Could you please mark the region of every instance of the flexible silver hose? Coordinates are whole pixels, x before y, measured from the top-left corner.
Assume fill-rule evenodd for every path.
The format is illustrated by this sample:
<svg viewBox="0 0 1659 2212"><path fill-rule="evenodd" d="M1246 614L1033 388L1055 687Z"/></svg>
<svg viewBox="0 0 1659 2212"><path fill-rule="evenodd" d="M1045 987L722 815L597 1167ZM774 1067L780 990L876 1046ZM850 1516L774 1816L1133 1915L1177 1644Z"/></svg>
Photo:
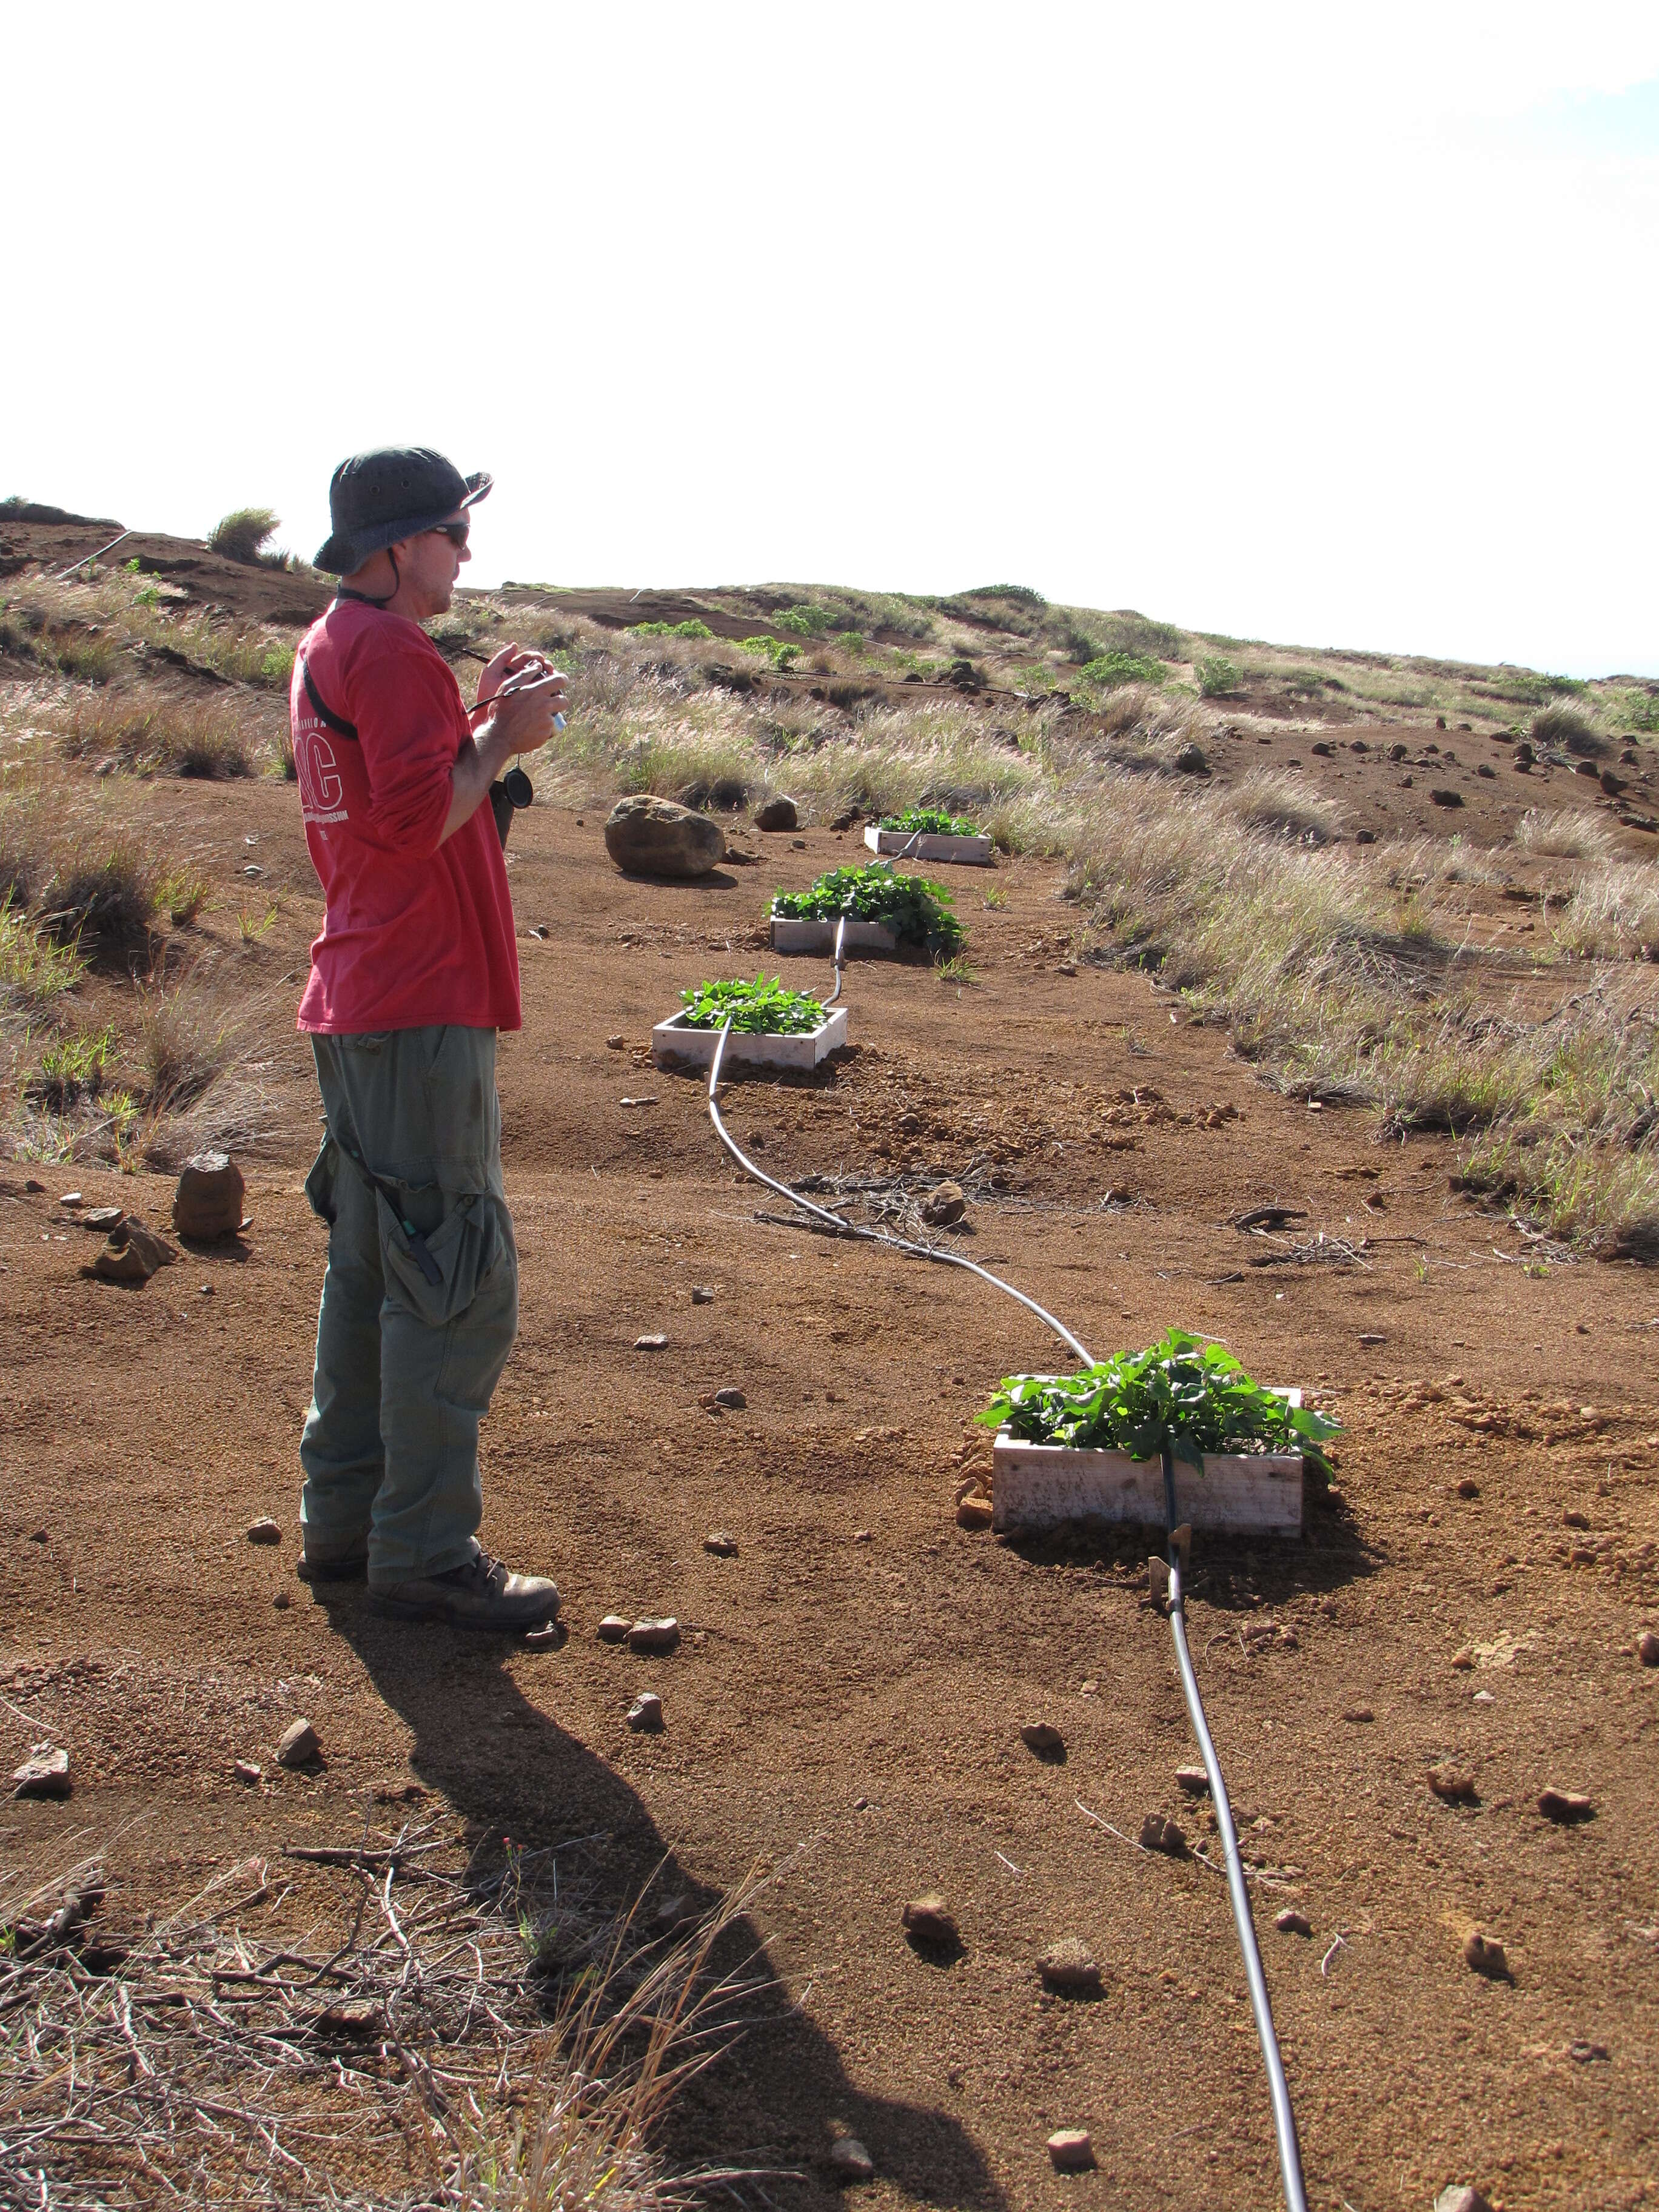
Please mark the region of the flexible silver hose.
<svg viewBox="0 0 1659 2212"><path fill-rule="evenodd" d="M1208 1780L1224 1854L1228 1887L1269 2088L1284 2191L1289 2212L1307 2212L1297 2127L1274 2027L1231 1810L1218 1757L1208 1728L1185 1631L1183 1583L1180 1547L1176 1540L1176 1515L1172 1452L1166 1443L1162 1455L1170 1582L1169 1614L1187 1707Z"/></svg>
<svg viewBox="0 0 1659 2212"><path fill-rule="evenodd" d="M1284 2192L1289 2212L1307 2212L1297 2132L1272 2014L1230 1802L1206 1716L1185 1632L1183 1584L1176 1527L1172 1455L1166 1444L1163 1462L1170 1577L1170 1618L1186 1704L1206 1774L1224 1849L1230 1897L1269 2087ZM1018 1301L1055 1332L1085 1367L1093 1364L1085 1347L1058 1319L1034 1300L983 1267L958 1255L842 1220L757 1168L730 1136L718 1108L718 1087L731 1021L729 1016L720 1031L710 1070L708 1098L711 1120L722 1145L748 1175L842 1237L880 1244L910 1256L962 1267ZM827 1006L841 992L843 919L836 944L836 983Z"/></svg>

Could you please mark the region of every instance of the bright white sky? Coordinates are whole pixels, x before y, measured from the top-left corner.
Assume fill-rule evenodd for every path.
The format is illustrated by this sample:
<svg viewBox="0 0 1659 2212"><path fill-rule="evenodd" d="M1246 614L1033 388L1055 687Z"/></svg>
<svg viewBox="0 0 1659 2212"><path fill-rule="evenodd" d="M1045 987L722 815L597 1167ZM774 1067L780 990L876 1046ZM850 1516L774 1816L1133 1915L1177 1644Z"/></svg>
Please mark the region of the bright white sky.
<svg viewBox="0 0 1659 2212"><path fill-rule="evenodd" d="M1002 581L1245 636L1518 661L1564 673L1656 672L1655 371L1659 339L1659 9L1596 4L1351 7L942 4L527 6L104 4L8 9L1 176L12 216L0 374L0 489L193 536L234 505L271 504L299 551L320 544L333 464L369 444L429 442L498 480L477 518L472 580L663 585L802 580L929 592Z"/></svg>

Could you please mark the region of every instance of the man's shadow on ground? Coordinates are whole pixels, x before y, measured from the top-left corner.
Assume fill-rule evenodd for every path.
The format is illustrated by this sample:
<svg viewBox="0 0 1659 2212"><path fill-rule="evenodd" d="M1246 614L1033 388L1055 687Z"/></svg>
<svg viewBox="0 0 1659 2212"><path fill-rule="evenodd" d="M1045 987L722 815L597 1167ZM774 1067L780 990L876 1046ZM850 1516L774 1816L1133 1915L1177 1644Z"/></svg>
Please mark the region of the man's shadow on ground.
<svg viewBox="0 0 1659 2212"><path fill-rule="evenodd" d="M410 1769L475 1826L532 1848L603 1834L592 1850L610 1904L626 1910L655 1875L652 1897L681 1893L690 1916L714 1908L718 1898L678 1868L641 1799L610 1766L528 1701L502 1663L511 1646L495 1638L388 1621L367 1611L361 1591L318 1591L333 1627L356 1650L378 1692L413 1732ZM924 2202L996 2212L1004 2197L961 2123L937 2109L865 2095L849 2082L835 2045L776 1986L742 2007L747 2029L732 2052L690 2087L671 2115L663 2153L675 2166L750 2166L799 2170L805 2189L767 2180L769 2192L787 2187L797 2201L839 2202L825 2160L833 2131L849 2130L868 2147L879 2173ZM775 1975L752 1921L739 1919L717 1948L714 1966L728 1971L748 1960L747 1978L770 1984ZM545 1693L550 1701L568 1659L548 1654Z"/></svg>

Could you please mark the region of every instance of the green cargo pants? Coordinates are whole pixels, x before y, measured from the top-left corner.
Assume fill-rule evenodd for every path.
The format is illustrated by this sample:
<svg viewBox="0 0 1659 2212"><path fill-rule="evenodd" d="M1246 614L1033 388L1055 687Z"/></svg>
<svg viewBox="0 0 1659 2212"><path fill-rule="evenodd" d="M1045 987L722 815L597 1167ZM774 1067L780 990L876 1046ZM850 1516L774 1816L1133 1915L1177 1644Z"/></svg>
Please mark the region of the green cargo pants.
<svg viewBox="0 0 1659 2212"><path fill-rule="evenodd" d="M301 1514L307 1557L328 1563L368 1553L369 1584L382 1587L447 1571L470 1560L482 1516L477 1433L517 1333L518 1259L501 1178L495 1030L451 1026L312 1038L329 1133L305 1185L313 1208L331 1227L319 1322L313 1397L299 1449L305 1480ZM398 1216L422 1231L441 1283L426 1279ZM344 1153L354 1152L396 1196L397 1212Z"/></svg>

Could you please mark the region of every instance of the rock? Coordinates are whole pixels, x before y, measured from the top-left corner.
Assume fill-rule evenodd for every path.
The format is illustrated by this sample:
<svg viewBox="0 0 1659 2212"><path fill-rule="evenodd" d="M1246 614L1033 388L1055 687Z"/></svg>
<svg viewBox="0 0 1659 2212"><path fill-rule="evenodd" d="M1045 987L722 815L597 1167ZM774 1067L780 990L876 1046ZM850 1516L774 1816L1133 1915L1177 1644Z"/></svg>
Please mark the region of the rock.
<svg viewBox="0 0 1659 2212"><path fill-rule="evenodd" d="M1588 1516L1578 1509L1566 1509L1562 1515L1562 1526L1579 1530L1589 1530L1591 1525Z"/></svg>
<svg viewBox="0 0 1659 2212"><path fill-rule="evenodd" d="M1048 1723L1037 1722L1023 1725L1019 1733L1026 1746L1036 1757L1051 1759L1058 1758L1065 1750L1064 1741L1060 1730Z"/></svg>
<svg viewBox="0 0 1659 2212"><path fill-rule="evenodd" d="M1370 845L1376 842L1376 835L1374 831L1362 828L1355 832L1355 845Z"/></svg>
<svg viewBox="0 0 1659 2212"><path fill-rule="evenodd" d="M14 1795L19 1798L66 1799L71 1795L73 1786L70 1771L70 1759L68 1750L60 1747L30 1757L13 1772Z"/></svg>
<svg viewBox="0 0 1659 2212"><path fill-rule="evenodd" d="M993 1502L981 1492L973 1492L963 1497L956 1506L956 1519L957 1525L966 1529L982 1530L992 1526L994 1510Z"/></svg>
<svg viewBox="0 0 1659 2212"><path fill-rule="evenodd" d="M236 1235L243 1224L244 1176L228 1153L209 1151L188 1159L179 1176L173 1200L173 1218L175 1231L181 1236L197 1242L213 1242Z"/></svg>
<svg viewBox="0 0 1659 2212"><path fill-rule="evenodd" d="M603 829L607 852L614 863L626 872L687 880L707 875L725 855L726 837L719 825L705 815L686 806L641 793L619 800Z"/></svg>
<svg viewBox="0 0 1659 2212"><path fill-rule="evenodd" d="M275 1519L263 1516L249 1526L246 1533L247 1542L256 1546L273 1546L280 1544L282 1538L281 1528Z"/></svg>
<svg viewBox="0 0 1659 2212"><path fill-rule="evenodd" d="M1101 1994L1102 1982L1101 1969L1081 1940L1068 1937L1052 1945L1038 1958L1037 1966L1044 1987L1066 1995L1095 1996Z"/></svg>
<svg viewBox="0 0 1659 2212"><path fill-rule="evenodd" d="M1181 746L1175 755L1173 765L1178 773L1206 776L1210 772L1208 761L1201 747L1195 742L1189 741Z"/></svg>
<svg viewBox="0 0 1659 2212"><path fill-rule="evenodd" d="M84 1210L79 1216L81 1226L106 1233L117 1227L125 1218L125 1210L118 1206L102 1206Z"/></svg>
<svg viewBox="0 0 1659 2212"><path fill-rule="evenodd" d="M1603 2044L1587 2041L1577 2041L1569 2046L1567 2054L1571 2059L1578 2063L1607 2063L1610 2057L1608 2047Z"/></svg>
<svg viewBox="0 0 1659 2212"><path fill-rule="evenodd" d="M1587 1795L1548 1786L1540 1794L1537 1802L1540 1814L1555 1823L1567 1825L1581 1822L1595 1817L1595 1808L1593 1800Z"/></svg>
<svg viewBox="0 0 1659 2212"><path fill-rule="evenodd" d="M292 1602L290 1594L284 1589L280 1589L273 1594L272 1601L273 1608L280 1610L289 1609Z"/></svg>
<svg viewBox="0 0 1659 2212"><path fill-rule="evenodd" d="M1458 1671L1471 1671L1475 1664L1473 1646L1465 1645L1454 1653L1449 1662L1452 1668Z"/></svg>
<svg viewBox="0 0 1659 2212"><path fill-rule="evenodd" d="M101 1279L125 1284L143 1284L178 1256L173 1249L130 1215L116 1225L93 1263L92 1273Z"/></svg>
<svg viewBox="0 0 1659 2212"><path fill-rule="evenodd" d="M49 1531L43 1527L32 1533L28 1540L40 1545L45 1545L50 1541Z"/></svg>
<svg viewBox="0 0 1659 2212"><path fill-rule="evenodd" d="M802 850L806 849L806 843L805 839L796 837L791 841L793 849Z"/></svg>
<svg viewBox="0 0 1659 2212"><path fill-rule="evenodd" d="M637 1696L629 1708L626 1717L628 1726L637 1732L659 1732L665 1727L661 1698L654 1692L644 1692Z"/></svg>
<svg viewBox="0 0 1659 2212"><path fill-rule="evenodd" d="M252 1785L259 1784L263 1778L263 1769L257 1764L245 1759L238 1758L233 1761L233 1773L235 1778L245 1784Z"/></svg>
<svg viewBox="0 0 1659 2212"><path fill-rule="evenodd" d="M635 1340L634 1349L653 1351L665 1348L668 1343L668 1338L665 1333L657 1332L642 1334Z"/></svg>
<svg viewBox="0 0 1659 2212"><path fill-rule="evenodd" d="M691 1286L690 1299L693 1305L702 1305L714 1302L715 1294L712 1287L700 1285Z"/></svg>
<svg viewBox="0 0 1659 2212"><path fill-rule="evenodd" d="M1659 1666L1659 1635L1651 1630L1643 1632L1638 1638L1636 1647L1637 1655L1641 1664L1649 1667Z"/></svg>
<svg viewBox="0 0 1659 2212"><path fill-rule="evenodd" d="M320 1755L320 1741L309 1719L297 1718L286 1729L279 1741L276 1754L278 1763L287 1768L297 1768Z"/></svg>
<svg viewBox="0 0 1659 2212"><path fill-rule="evenodd" d="M946 1181L938 1184L924 1200L921 1208L921 1219L930 1226L941 1227L953 1224L961 1219L966 1209L967 1200L960 1186L953 1182Z"/></svg>
<svg viewBox="0 0 1659 2212"><path fill-rule="evenodd" d="M1139 1840L1144 1849L1177 1857L1187 1856L1188 1844L1184 1833L1175 1821L1158 1813L1151 1813L1143 1820Z"/></svg>
<svg viewBox="0 0 1659 2212"><path fill-rule="evenodd" d="M562 1649L568 1638L568 1629L563 1622L555 1620L544 1622L525 1632L521 1638L524 1647L533 1650Z"/></svg>
<svg viewBox="0 0 1659 2212"><path fill-rule="evenodd" d="M714 1531L705 1536L702 1546L705 1552L718 1557L727 1558L736 1556L739 1549L738 1540L726 1531Z"/></svg>
<svg viewBox="0 0 1659 2212"><path fill-rule="evenodd" d="M30 1177L26 1179L23 1187L25 1193L30 1194L40 1194L44 1193L46 1187L38 1178Z"/></svg>
<svg viewBox="0 0 1659 2212"><path fill-rule="evenodd" d="M908 1902L902 1909L902 1923L905 1934L917 1943L939 1947L954 1946L959 1940L957 1926L943 1895L936 1892L925 1893Z"/></svg>
<svg viewBox="0 0 1659 2212"><path fill-rule="evenodd" d="M1096 2164L1090 2132L1080 2129L1066 2129L1054 2131L1047 2140L1047 2148L1054 2170L1060 2172L1074 2172L1091 2170Z"/></svg>
<svg viewBox="0 0 1659 2212"><path fill-rule="evenodd" d="M1433 2212L1492 2212L1489 2201L1478 2189L1468 2185L1449 2185L1438 2194L1434 2203Z"/></svg>
<svg viewBox="0 0 1659 2212"><path fill-rule="evenodd" d="M1354 1723L1369 1723L1374 1721L1374 1711L1370 1706L1356 1705L1345 1708L1343 1714L1344 1720Z"/></svg>
<svg viewBox="0 0 1659 2212"><path fill-rule="evenodd" d="M1373 1331L1360 1332L1357 1341L1363 1346L1380 1346L1389 1340L1383 1334Z"/></svg>
<svg viewBox="0 0 1659 2212"><path fill-rule="evenodd" d="M1463 1955L1467 1965L1474 1972L1489 1978L1507 1979L1510 1973L1504 1948L1500 1941L1477 1929L1470 1931L1463 1946Z"/></svg>
<svg viewBox="0 0 1659 2212"><path fill-rule="evenodd" d="M680 1640L680 1627L675 1617L641 1618L635 1621L626 1632L629 1648L635 1652L667 1653L677 1648Z"/></svg>
<svg viewBox="0 0 1659 2212"><path fill-rule="evenodd" d="M742 1389L735 1386L723 1386L715 1389L712 1395L713 1402L728 1410L744 1410L746 1407L746 1397Z"/></svg>
<svg viewBox="0 0 1659 2212"><path fill-rule="evenodd" d="M832 2142L828 2155L828 2162L836 2179L841 2182L854 2183L867 2181L873 2178L875 2168L869 2151L859 2139L849 2135L836 2137Z"/></svg>
<svg viewBox="0 0 1659 2212"><path fill-rule="evenodd" d="M1310 1937L1313 1932L1310 1922L1303 1913L1293 1908L1286 1907L1275 1915L1274 1926L1282 1933L1297 1935L1304 1937Z"/></svg>
<svg viewBox="0 0 1659 2212"><path fill-rule="evenodd" d="M605 1040L606 1048L616 1051L624 1049L625 1039L622 1033L611 1033Z"/></svg>
<svg viewBox="0 0 1659 2212"><path fill-rule="evenodd" d="M1478 1793L1473 1776L1449 1762L1443 1762L1430 1771L1427 1778L1429 1789L1441 1800L1450 1803L1478 1802Z"/></svg>
<svg viewBox="0 0 1659 2212"><path fill-rule="evenodd" d="M1208 1774L1203 1765L1182 1765L1176 1770L1175 1778L1179 1787L1188 1795L1196 1796L1208 1794L1210 1788Z"/></svg>
<svg viewBox="0 0 1659 2212"><path fill-rule="evenodd" d="M1478 1498L1480 1494L1480 1484L1472 1478L1464 1477L1455 1486L1455 1494L1462 1499L1468 1501Z"/></svg>
<svg viewBox="0 0 1659 2212"><path fill-rule="evenodd" d="M1448 787L1433 787L1429 793L1431 802L1439 807L1451 809L1461 809L1464 804L1463 796L1455 789Z"/></svg>
<svg viewBox="0 0 1659 2212"><path fill-rule="evenodd" d="M83 1194L79 1189L61 1194L58 1202L59 1206L65 1208L79 1208L83 1203Z"/></svg>
<svg viewBox="0 0 1659 2212"><path fill-rule="evenodd" d="M753 817L755 827L763 832L794 831L798 825L798 812L795 802L789 797L780 795L770 799L757 811Z"/></svg>
<svg viewBox="0 0 1659 2212"><path fill-rule="evenodd" d="M599 1639L611 1644L619 1644L626 1640L632 1625L631 1621L619 1614L611 1613L601 1620L595 1632Z"/></svg>

